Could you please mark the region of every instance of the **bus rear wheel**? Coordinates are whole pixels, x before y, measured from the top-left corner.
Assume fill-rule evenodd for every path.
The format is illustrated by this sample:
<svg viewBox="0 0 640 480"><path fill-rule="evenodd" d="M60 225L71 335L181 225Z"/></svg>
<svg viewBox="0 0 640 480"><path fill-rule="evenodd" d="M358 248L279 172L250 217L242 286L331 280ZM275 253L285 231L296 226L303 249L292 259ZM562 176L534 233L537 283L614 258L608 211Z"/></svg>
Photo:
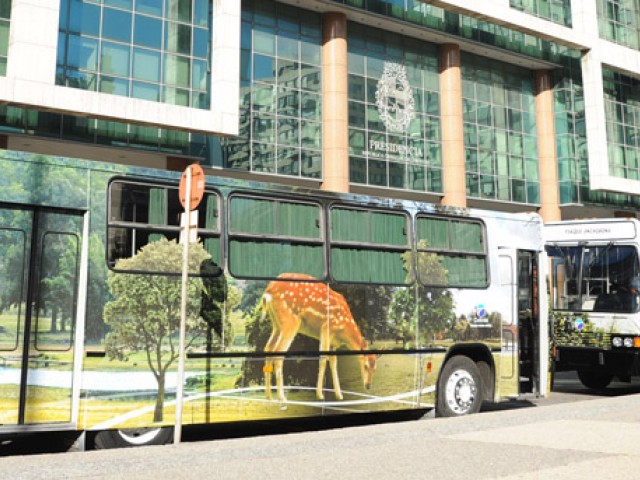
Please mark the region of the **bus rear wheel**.
<svg viewBox="0 0 640 480"><path fill-rule="evenodd" d="M612 380L614 375L608 372L604 371L578 370L577 374L579 379L584 386L591 389L597 390L601 390L606 388L610 384Z"/></svg>
<svg viewBox="0 0 640 480"><path fill-rule="evenodd" d="M97 433L94 440L94 445L96 449L124 448L129 447L156 445L163 445L169 443L173 436L173 427L159 427L157 428L142 428L114 430L106 430Z"/></svg>
<svg viewBox="0 0 640 480"><path fill-rule="evenodd" d="M443 368L438 384L436 411L437 416L451 417L477 413L480 409L482 401L482 381L478 367L469 357L458 355L449 359Z"/></svg>

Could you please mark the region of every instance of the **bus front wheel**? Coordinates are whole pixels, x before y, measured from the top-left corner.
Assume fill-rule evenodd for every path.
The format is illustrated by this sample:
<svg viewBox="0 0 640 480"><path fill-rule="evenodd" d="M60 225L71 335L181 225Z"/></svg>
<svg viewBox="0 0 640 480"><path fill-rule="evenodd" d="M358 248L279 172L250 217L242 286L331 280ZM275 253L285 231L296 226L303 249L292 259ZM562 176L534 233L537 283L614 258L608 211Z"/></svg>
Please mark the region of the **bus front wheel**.
<svg viewBox="0 0 640 480"><path fill-rule="evenodd" d="M613 374L604 371L578 370L577 374L579 379L584 386L591 389L598 390L605 389L609 385L613 378Z"/></svg>
<svg viewBox="0 0 640 480"><path fill-rule="evenodd" d="M106 430L97 433L94 440L94 445L96 449L122 448L139 446L162 445L169 443L172 439L173 435L173 427L159 427L157 428L145 428L112 430Z"/></svg>
<svg viewBox="0 0 640 480"><path fill-rule="evenodd" d="M436 411L437 416L448 417L459 416L479 412L482 402L482 381L478 367L469 357L458 355L449 359L443 368L438 384Z"/></svg>

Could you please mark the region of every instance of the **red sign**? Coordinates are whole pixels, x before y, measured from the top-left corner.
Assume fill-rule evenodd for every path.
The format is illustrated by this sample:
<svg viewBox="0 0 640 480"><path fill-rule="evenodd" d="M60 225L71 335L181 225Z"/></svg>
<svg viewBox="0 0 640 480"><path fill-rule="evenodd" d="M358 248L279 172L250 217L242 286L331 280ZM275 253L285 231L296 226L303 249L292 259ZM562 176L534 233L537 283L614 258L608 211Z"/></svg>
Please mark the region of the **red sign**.
<svg viewBox="0 0 640 480"><path fill-rule="evenodd" d="M186 209L187 171L191 170L190 204L188 210L194 210L199 204L204 196L205 184L205 175L202 167L198 164L191 164L184 170L179 187L179 199L183 207Z"/></svg>

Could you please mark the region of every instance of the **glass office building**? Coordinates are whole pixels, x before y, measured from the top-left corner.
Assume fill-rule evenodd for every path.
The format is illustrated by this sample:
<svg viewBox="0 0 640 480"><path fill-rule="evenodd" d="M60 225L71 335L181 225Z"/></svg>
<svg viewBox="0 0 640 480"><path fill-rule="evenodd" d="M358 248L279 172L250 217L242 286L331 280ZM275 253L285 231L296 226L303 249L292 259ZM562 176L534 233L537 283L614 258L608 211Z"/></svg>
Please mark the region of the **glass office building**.
<svg viewBox="0 0 640 480"><path fill-rule="evenodd" d="M397 198L420 199L453 206L471 206L510 211L539 211L545 219L635 215L640 203L640 8L637 1L505 0L478 3L474 9L457 0L439 1L437 6L417 0L241 0L54 0L37 5L27 0L0 0L0 147L5 148L177 170L197 160L211 173Z"/></svg>

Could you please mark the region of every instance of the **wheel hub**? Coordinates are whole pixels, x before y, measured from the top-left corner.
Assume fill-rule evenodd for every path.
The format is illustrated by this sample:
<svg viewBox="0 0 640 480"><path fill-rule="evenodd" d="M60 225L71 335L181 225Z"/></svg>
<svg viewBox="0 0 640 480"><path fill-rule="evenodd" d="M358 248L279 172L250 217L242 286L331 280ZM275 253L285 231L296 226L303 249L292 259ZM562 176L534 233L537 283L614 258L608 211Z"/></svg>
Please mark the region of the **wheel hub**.
<svg viewBox="0 0 640 480"><path fill-rule="evenodd" d="M131 444L138 445L145 445L161 433L161 428L138 428L136 429L123 429L118 431L119 435L127 442Z"/></svg>
<svg viewBox="0 0 640 480"><path fill-rule="evenodd" d="M447 403L452 410L458 414L464 414L470 410L476 398L477 392L477 388L473 378L466 370L457 370L449 378L446 385L446 399Z"/></svg>

